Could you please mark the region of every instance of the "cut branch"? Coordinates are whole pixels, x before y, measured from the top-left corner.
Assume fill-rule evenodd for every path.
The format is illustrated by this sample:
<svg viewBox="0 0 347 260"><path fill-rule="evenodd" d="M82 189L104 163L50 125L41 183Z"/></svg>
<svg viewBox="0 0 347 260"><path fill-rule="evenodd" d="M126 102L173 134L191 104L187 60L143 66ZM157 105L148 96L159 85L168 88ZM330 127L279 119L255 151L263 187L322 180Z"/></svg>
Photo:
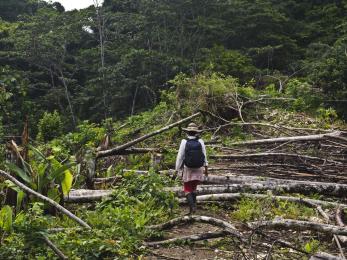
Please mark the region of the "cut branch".
<svg viewBox="0 0 347 260"><path fill-rule="evenodd" d="M323 252L319 252L315 254L316 255L311 256L309 260L345 260L345 258L336 257L336 256Z"/></svg>
<svg viewBox="0 0 347 260"><path fill-rule="evenodd" d="M126 149L132 146L149 138L159 134L168 130L176 126L180 125L189 121L196 117L201 116L200 112L197 113L192 115L179 121L162 128L151 133L145 135L129 142L105 151L99 151L96 156L96 158L99 158L117 154L121 151Z"/></svg>
<svg viewBox="0 0 347 260"><path fill-rule="evenodd" d="M50 247L59 258L60 259L68 259L68 257L64 255L64 253L50 240L47 236L43 235L42 234L43 238L43 239L48 246L49 247Z"/></svg>
<svg viewBox="0 0 347 260"><path fill-rule="evenodd" d="M296 142L315 141L319 141L329 137L338 137L342 134L341 133L340 131L335 131L333 132L324 134L312 135L297 136L289 137L283 137L267 139L254 140L248 141L236 142L229 144L232 145L251 145L264 144L275 143Z"/></svg>
<svg viewBox="0 0 347 260"><path fill-rule="evenodd" d="M91 227L85 222L63 207L51 199L33 190L20 182L9 174L1 170L0 171L0 175L5 178L11 181L12 182L21 189L26 192L48 203L54 207L59 211L66 215L70 218L74 220L82 226L91 229Z"/></svg>

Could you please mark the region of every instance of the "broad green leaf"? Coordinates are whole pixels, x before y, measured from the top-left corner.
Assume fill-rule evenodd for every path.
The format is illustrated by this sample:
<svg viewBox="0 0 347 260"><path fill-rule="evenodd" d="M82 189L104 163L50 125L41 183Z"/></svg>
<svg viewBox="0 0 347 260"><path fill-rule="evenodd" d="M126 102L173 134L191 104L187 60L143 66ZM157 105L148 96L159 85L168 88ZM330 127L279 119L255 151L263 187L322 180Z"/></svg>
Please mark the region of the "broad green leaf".
<svg viewBox="0 0 347 260"><path fill-rule="evenodd" d="M17 199L16 208L16 212L19 212L20 210L21 205L24 198L26 194L21 189L17 194Z"/></svg>
<svg viewBox="0 0 347 260"><path fill-rule="evenodd" d="M37 168L38 175L37 176L37 182L38 192L42 193L41 192L44 186L48 184L49 180L45 175L46 172L49 166L49 164L40 164Z"/></svg>
<svg viewBox="0 0 347 260"><path fill-rule="evenodd" d="M42 158L40 159L46 160L45 156L41 153L42 152L38 150L38 149L31 145L29 145L29 148L33 151L36 156Z"/></svg>
<svg viewBox="0 0 347 260"><path fill-rule="evenodd" d="M12 228L12 210L10 206L7 205L3 207L0 212L0 228L6 231L7 232L11 232Z"/></svg>
<svg viewBox="0 0 347 260"><path fill-rule="evenodd" d="M19 192L22 190L17 186L12 182L13 181L7 180L3 183L5 183L7 187L12 189L13 190L17 192Z"/></svg>
<svg viewBox="0 0 347 260"><path fill-rule="evenodd" d="M6 163L6 165L11 171L15 173L25 181L26 183L31 184L31 179L24 170L20 168L16 165L12 163Z"/></svg>
<svg viewBox="0 0 347 260"><path fill-rule="evenodd" d="M62 182L65 177L64 175L65 171L69 169L74 165L76 164L74 163L68 163L60 167L54 171L52 172L51 177L52 179L56 179L58 182Z"/></svg>
<svg viewBox="0 0 347 260"><path fill-rule="evenodd" d="M107 174L106 175L107 177L111 177L112 175L112 171L113 165L110 165L107 169Z"/></svg>
<svg viewBox="0 0 347 260"><path fill-rule="evenodd" d="M63 193L66 197L67 196L72 186L73 178L73 176L69 170L67 170L63 173L65 173L65 176L61 184Z"/></svg>

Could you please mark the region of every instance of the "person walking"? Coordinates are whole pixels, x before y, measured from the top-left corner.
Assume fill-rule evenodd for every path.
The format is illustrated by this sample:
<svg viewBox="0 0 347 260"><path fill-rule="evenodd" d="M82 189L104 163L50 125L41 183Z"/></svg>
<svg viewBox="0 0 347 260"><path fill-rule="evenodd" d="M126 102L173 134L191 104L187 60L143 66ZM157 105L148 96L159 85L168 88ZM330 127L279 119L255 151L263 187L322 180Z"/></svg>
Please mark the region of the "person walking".
<svg viewBox="0 0 347 260"><path fill-rule="evenodd" d="M176 172L183 171L182 177L184 184L183 188L189 207L189 214L195 213L196 209L196 191L198 184L204 180L204 173L207 178L208 174L208 164L206 152L206 148L203 140L198 136L202 131L198 129L197 125L194 123L190 123L187 128L183 128L187 135L186 139L182 139L177 156L176 163Z"/></svg>

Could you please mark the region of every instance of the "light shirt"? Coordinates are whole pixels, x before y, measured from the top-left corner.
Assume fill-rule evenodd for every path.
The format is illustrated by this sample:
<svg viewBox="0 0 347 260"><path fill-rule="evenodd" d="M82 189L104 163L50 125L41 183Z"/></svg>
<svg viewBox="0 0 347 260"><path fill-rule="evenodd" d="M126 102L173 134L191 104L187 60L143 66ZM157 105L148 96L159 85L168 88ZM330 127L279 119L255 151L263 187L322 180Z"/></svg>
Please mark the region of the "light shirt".
<svg viewBox="0 0 347 260"><path fill-rule="evenodd" d="M185 157L185 149L187 141L186 139L183 139L181 142L178 153L176 161L176 165L175 169L178 171L182 169ZM202 151L205 157L205 159L204 166L208 166L208 163L206 153L206 148L203 140L201 139L197 140L199 141L202 147ZM196 137L194 136L188 136L187 139L196 139Z"/></svg>

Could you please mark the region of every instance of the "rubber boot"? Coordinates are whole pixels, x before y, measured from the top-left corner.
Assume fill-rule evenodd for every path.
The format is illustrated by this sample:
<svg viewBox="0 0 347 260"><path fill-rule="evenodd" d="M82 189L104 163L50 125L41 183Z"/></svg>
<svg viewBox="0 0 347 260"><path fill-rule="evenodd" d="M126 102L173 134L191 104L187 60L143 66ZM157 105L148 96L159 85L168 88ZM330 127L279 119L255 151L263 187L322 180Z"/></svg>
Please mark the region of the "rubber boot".
<svg viewBox="0 0 347 260"><path fill-rule="evenodd" d="M193 195L192 193L188 193L186 196L189 207L189 215L191 215L194 211L195 213L195 207Z"/></svg>
<svg viewBox="0 0 347 260"><path fill-rule="evenodd" d="M194 213L196 211L197 207L197 196L196 192L192 192L193 199L194 205Z"/></svg>

